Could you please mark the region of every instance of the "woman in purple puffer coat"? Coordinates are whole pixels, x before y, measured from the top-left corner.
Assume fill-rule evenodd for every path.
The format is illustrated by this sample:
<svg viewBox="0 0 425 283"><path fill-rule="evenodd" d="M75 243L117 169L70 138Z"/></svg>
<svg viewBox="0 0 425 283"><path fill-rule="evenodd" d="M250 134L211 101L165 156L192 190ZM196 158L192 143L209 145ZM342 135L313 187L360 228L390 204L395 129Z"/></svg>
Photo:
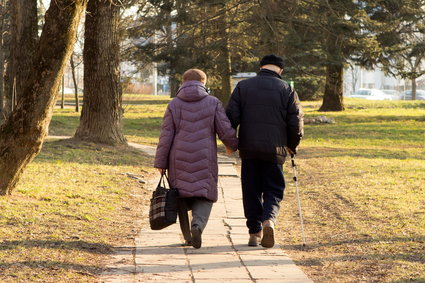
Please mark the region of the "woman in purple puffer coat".
<svg viewBox="0 0 425 283"><path fill-rule="evenodd" d="M205 88L206 76L203 71L196 69L190 69L183 74L183 84L177 92L177 97L170 101L165 113L156 153L154 167L161 171L168 170L171 186L179 190L179 220L186 243L196 248L201 248L201 234L207 223L213 203L217 201L218 194L217 189L218 172L216 134L225 145L228 152L237 151L238 142L235 131L231 126L221 103L217 98L208 95L207 89ZM187 210L192 210L191 228L189 232Z"/></svg>

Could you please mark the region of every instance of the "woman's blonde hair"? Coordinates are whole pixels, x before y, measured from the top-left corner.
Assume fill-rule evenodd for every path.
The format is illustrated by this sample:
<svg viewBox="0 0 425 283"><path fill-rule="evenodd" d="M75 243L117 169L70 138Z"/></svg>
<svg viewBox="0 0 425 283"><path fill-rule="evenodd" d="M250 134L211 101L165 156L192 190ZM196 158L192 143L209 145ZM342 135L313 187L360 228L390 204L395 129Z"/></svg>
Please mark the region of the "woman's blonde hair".
<svg viewBox="0 0 425 283"><path fill-rule="evenodd" d="M183 75L183 82L191 81L192 80L199 81L205 84L207 80L207 76L206 75L202 70L196 69L190 69L186 71L185 71Z"/></svg>

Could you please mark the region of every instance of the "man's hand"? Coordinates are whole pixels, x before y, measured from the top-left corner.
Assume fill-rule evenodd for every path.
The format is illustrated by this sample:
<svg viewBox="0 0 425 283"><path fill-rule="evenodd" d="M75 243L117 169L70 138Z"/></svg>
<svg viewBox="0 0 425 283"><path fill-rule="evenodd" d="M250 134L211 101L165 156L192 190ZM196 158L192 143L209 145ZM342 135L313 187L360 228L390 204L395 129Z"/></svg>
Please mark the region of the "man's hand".
<svg viewBox="0 0 425 283"><path fill-rule="evenodd" d="M161 175L165 174L166 169L158 168L157 169Z"/></svg>
<svg viewBox="0 0 425 283"><path fill-rule="evenodd" d="M297 150L296 152L296 147L295 149L287 148L289 147L286 148L288 152L291 156L296 154Z"/></svg>
<svg viewBox="0 0 425 283"><path fill-rule="evenodd" d="M234 150L229 147L225 146L226 150L226 152L229 156L230 155L236 151Z"/></svg>

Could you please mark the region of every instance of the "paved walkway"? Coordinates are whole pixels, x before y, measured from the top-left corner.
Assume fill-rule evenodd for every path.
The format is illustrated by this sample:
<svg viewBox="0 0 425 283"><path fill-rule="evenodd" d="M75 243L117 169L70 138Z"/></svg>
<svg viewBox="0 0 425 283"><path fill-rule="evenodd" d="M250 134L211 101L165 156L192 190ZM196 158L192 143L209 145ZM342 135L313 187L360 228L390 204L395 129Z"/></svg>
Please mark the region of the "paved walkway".
<svg viewBox="0 0 425 283"><path fill-rule="evenodd" d="M111 257L111 264L101 278L101 282L268 282L312 282L293 262L278 245L270 249L266 249L262 247L247 247L248 234L243 215L240 184L240 180L231 160L225 157L219 157L219 201L214 204L211 216L207 226L202 235L203 244L200 249L181 246L183 240L178 223L160 231L152 231L147 227L139 233L135 240L135 246L122 248ZM153 148L144 146L131 144L141 150L155 154ZM153 189L157 180L152 180L148 187ZM147 210L144 215L148 214Z"/></svg>

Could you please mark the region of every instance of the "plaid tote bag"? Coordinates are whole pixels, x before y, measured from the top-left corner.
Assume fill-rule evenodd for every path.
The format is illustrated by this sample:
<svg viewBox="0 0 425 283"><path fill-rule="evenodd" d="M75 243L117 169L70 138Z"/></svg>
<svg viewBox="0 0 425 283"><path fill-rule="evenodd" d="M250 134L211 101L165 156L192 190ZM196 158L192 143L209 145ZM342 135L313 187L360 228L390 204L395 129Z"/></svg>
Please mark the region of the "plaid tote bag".
<svg viewBox="0 0 425 283"><path fill-rule="evenodd" d="M150 202L149 218L150 226L152 230L160 230L169 226L172 224L176 223L177 217L177 204L178 190L174 188L171 188L168 178L165 173L162 174L156 189L153 193ZM166 178L168 185L168 189L166 185L165 180Z"/></svg>

